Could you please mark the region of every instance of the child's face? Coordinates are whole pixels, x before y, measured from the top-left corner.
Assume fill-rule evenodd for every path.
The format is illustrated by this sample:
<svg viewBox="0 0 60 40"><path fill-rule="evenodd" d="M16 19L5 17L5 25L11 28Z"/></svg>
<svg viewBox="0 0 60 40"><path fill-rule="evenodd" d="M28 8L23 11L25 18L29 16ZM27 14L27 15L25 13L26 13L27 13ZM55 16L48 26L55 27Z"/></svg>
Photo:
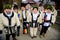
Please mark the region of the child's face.
<svg viewBox="0 0 60 40"><path fill-rule="evenodd" d="M44 9L44 12L48 11L46 10L48 9Z"/></svg>
<svg viewBox="0 0 60 40"><path fill-rule="evenodd" d="M35 12L33 13L37 13L37 11L38 11L35 7L33 11Z"/></svg>
<svg viewBox="0 0 60 40"><path fill-rule="evenodd" d="M49 9L47 9L47 12L50 13L52 11Z"/></svg>
<svg viewBox="0 0 60 40"><path fill-rule="evenodd" d="M30 9L30 4L27 4L26 7L26 9Z"/></svg>
<svg viewBox="0 0 60 40"><path fill-rule="evenodd" d="M6 13L8 14L11 13L11 9L6 9Z"/></svg>
<svg viewBox="0 0 60 40"><path fill-rule="evenodd" d="M45 9L43 8L45 7L41 6L40 5L39 10L43 11Z"/></svg>
<svg viewBox="0 0 60 40"><path fill-rule="evenodd" d="M22 9L24 12L25 8L26 7L21 7L21 11Z"/></svg>
<svg viewBox="0 0 60 40"><path fill-rule="evenodd" d="M30 8L30 4L27 4L28 8Z"/></svg>
<svg viewBox="0 0 60 40"><path fill-rule="evenodd" d="M18 9L16 9L13 11L17 13L18 11Z"/></svg>

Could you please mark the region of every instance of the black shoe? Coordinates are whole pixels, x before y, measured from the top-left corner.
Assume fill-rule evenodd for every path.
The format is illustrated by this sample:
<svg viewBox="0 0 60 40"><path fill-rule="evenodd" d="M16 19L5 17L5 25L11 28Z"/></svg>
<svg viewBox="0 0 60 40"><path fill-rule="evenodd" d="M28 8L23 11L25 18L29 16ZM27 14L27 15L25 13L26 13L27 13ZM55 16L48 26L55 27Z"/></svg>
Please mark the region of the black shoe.
<svg viewBox="0 0 60 40"><path fill-rule="evenodd" d="M17 34L17 36L20 36L20 34Z"/></svg>
<svg viewBox="0 0 60 40"><path fill-rule="evenodd" d="M25 34L24 31L23 34Z"/></svg>
<svg viewBox="0 0 60 40"><path fill-rule="evenodd" d="M41 36L40 34L40 38L43 38L42 34Z"/></svg>
<svg viewBox="0 0 60 40"><path fill-rule="evenodd" d="M35 37L30 37L33 39Z"/></svg>
<svg viewBox="0 0 60 40"><path fill-rule="evenodd" d="M24 31L23 34L25 34Z"/></svg>
<svg viewBox="0 0 60 40"><path fill-rule="evenodd" d="M46 37L48 35L44 34L43 33L43 37Z"/></svg>
<svg viewBox="0 0 60 40"><path fill-rule="evenodd" d="M34 36L35 39L37 36Z"/></svg>
<svg viewBox="0 0 60 40"><path fill-rule="evenodd" d="M13 38L13 40L18 40L15 38Z"/></svg>

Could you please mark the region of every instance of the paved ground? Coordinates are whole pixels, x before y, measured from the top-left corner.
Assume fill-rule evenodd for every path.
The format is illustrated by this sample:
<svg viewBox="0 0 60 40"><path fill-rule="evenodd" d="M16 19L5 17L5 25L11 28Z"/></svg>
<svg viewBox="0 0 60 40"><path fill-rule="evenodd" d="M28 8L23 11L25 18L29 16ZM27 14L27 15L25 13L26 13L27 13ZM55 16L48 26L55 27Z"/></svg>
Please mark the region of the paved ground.
<svg viewBox="0 0 60 40"><path fill-rule="evenodd" d="M22 28L21 28L20 37L17 37L18 40L60 40L60 34L59 34L60 32L58 32L57 30L54 29L54 28L51 28L50 31L47 32L47 36L45 38L41 38L39 37L39 34L37 35L37 38L31 39L31 37L29 36L29 34L28 35L24 35L22 34ZM11 38L11 40L13 39ZM39 32L38 33L39 33ZM5 39L4 40L5 40Z"/></svg>

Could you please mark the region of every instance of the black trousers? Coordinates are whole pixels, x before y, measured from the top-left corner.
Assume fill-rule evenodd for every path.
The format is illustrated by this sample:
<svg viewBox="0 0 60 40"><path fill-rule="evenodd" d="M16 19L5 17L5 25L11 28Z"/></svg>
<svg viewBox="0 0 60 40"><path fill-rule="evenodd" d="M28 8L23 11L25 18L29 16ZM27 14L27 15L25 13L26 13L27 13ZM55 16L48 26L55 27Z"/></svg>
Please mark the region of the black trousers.
<svg viewBox="0 0 60 40"><path fill-rule="evenodd" d="M23 22L23 29L27 28L26 27L26 22Z"/></svg>
<svg viewBox="0 0 60 40"><path fill-rule="evenodd" d="M0 30L0 34L2 34L2 30Z"/></svg>
<svg viewBox="0 0 60 40"><path fill-rule="evenodd" d="M44 34L42 33L46 34L47 30L48 30L49 26L42 26L42 31L41 29L40 35Z"/></svg>
<svg viewBox="0 0 60 40"><path fill-rule="evenodd" d="M23 29L27 28L26 27L26 21L25 23L26 19L23 18Z"/></svg>
<svg viewBox="0 0 60 40"><path fill-rule="evenodd" d="M27 34L28 32L28 28L25 21L24 23L23 21L23 35L24 33L25 35L24 30L27 29Z"/></svg>
<svg viewBox="0 0 60 40"><path fill-rule="evenodd" d="M0 30L0 40L2 40L2 30Z"/></svg>
<svg viewBox="0 0 60 40"><path fill-rule="evenodd" d="M10 34L6 34L6 40L10 40ZM16 35L14 32L12 35L11 33L13 40L16 36Z"/></svg>
<svg viewBox="0 0 60 40"><path fill-rule="evenodd" d="M20 27L21 26L17 27L17 36L20 36Z"/></svg>

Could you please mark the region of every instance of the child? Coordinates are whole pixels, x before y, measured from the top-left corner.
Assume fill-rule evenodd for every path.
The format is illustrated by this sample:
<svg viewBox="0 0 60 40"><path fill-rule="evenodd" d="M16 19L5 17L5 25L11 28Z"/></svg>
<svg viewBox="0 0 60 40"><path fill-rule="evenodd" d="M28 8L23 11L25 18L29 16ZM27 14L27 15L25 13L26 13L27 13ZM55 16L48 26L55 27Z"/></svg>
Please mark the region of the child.
<svg viewBox="0 0 60 40"><path fill-rule="evenodd" d="M18 10L18 5L14 5L13 10L16 14L17 13L18 18L20 18L20 14ZM20 34L20 28L21 27L17 28L17 36L21 35Z"/></svg>
<svg viewBox="0 0 60 40"><path fill-rule="evenodd" d="M42 22L42 17L40 13L38 11L38 7L33 7L33 11L32 11L31 15L28 15L27 20L28 23L29 21L30 28L30 32L31 38L36 38L37 36L37 34L38 24L41 24Z"/></svg>
<svg viewBox="0 0 60 40"><path fill-rule="evenodd" d="M17 40L16 37L16 32L15 27L19 28L20 27L20 23L16 13L12 12L11 7L12 9L12 5L9 3L5 3L3 6L4 12L0 15L1 19L0 17L1 23L0 27L2 27L0 29L3 27L4 27L4 28L6 31L6 40L10 40L10 36L12 35L13 40ZM2 24L3 26L1 26Z"/></svg>
<svg viewBox="0 0 60 40"><path fill-rule="evenodd" d="M52 6L50 5L46 7L48 8L47 9L44 16L44 20L41 32L40 33L40 37L44 36L44 38L47 31L50 26L51 23L54 24L50 21L52 21Z"/></svg>
<svg viewBox="0 0 60 40"><path fill-rule="evenodd" d="M24 5L23 7L22 5L21 10L22 15L23 27L23 34L27 34L27 26L26 25L27 15L26 11L27 12Z"/></svg>

